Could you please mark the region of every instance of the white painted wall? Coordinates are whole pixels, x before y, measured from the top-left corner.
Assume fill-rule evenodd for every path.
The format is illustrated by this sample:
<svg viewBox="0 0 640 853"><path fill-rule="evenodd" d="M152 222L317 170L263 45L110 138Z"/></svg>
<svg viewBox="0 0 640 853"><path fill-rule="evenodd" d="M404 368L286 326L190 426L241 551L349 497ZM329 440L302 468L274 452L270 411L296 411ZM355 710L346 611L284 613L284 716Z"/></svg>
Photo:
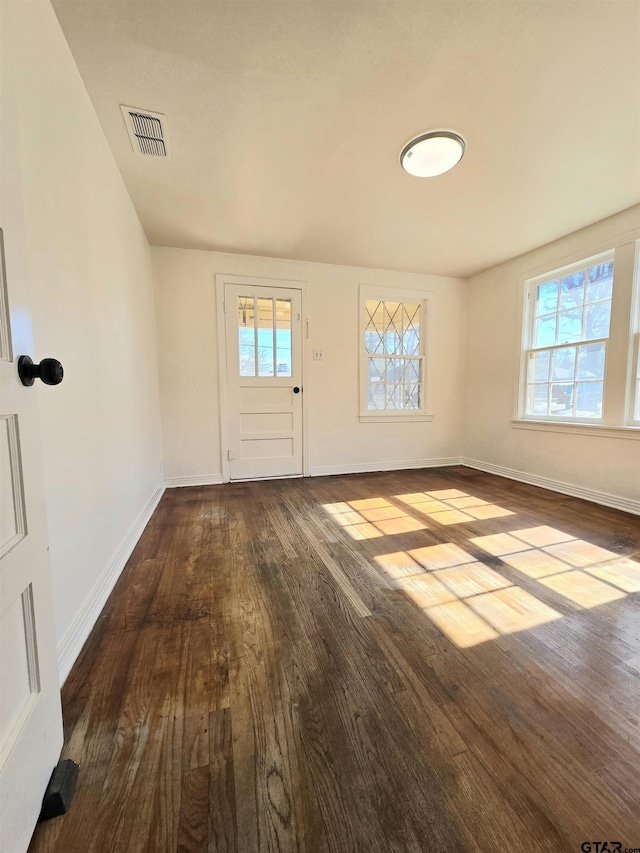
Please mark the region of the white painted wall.
<svg viewBox="0 0 640 853"><path fill-rule="evenodd" d="M616 314L615 298L628 297L632 286L633 242L640 234L640 205L630 209L483 273L470 280L468 292L468 321L463 454L469 459L576 487L586 497L590 492L614 496L640 505L640 436L620 433L614 436L525 430L513 426L519 372L523 301L523 279L586 257L614 246L623 246L616 254L616 269L613 323L626 324L625 335L629 333L629 306ZM615 394L619 398L624 379L621 370Z"/></svg>
<svg viewBox="0 0 640 853"><path fill-rule="evenodd" d="M308 460L311 474L419 465L459 456L463 401L460 391L463 385L465 317L464 281L441 277L209 252L151 247L158 333L165 476L169 480L214 480L221 476L216 325L215 277L217 273L306 281L310 339L304 341L309 376L304 389L309 409ZM358 418L359 310L359 284L379 285L430 292L430 326L434 356L429 370L433 399L434 422L394 423L361 423ZM325 361L311 361L312 348L323 348Z"/></svg>
<svg viewBox="0 0 640 853"><path fill-rule="evenodd" d="M33 387L40 404L55 612L62 677L66 675L121 568L137 532L136 526L161 484L161 446L155 329L149 246L50 4L36 0L13 4L14 32L9 49L16 79L21 162L30 268L36 359L51 355L63 361L66 379L57 388Z"/></svg>

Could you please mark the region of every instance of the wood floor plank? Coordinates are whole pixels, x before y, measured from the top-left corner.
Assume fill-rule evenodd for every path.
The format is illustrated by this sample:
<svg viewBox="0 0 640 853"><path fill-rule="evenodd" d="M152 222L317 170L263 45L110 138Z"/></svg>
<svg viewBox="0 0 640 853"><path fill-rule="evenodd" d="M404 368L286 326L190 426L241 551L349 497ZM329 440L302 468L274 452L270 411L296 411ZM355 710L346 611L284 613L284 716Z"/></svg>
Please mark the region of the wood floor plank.
<svg viewBox="0 0 640 853"><path fill-rule="evenodd" d="M441 469L173 489L165 493L63 688L64 753L82 766L70 813L37 827L29 853L214 853L286 853L390 853L519 850L572 853L587 839L619 839L623 847L640 847L640 666L640 587L640 524L637 517L455 465Z"/></svg>
<svg viewBox="0 0 640 853"><path fill-rule="evenodd" d="M191 770L183 770L181 780L181 796L176 846L176 853L204 853L208 850L210 799L210 772L208 766L201 766ZM229 849L220 847L217 849Z"/></svg>
<svg viewBox="0 0 640 853"><path fill-rule="evenodd" d="M209 737L210 741L208 773L207 800L204 814L199 812L199 819L204 820L204 827L209 829L205 837L206 841L202 849L214 853L238 853L235 781L233 755L232 714L229 708L212 711L209 718Z"/></svg>

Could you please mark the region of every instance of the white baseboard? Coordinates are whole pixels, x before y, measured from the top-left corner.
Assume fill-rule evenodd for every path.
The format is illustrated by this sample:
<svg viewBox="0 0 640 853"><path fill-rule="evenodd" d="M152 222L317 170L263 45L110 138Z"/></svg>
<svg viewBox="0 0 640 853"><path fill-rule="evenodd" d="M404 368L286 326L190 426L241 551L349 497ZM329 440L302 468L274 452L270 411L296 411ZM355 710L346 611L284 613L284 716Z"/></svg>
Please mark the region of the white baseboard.
<svg viewBox="0 0 640 853"><path fill-rule="evenodd" d="M107 565L59 645L58 652L58 661L60 684L63 684L98 618L125 565L157 506L164 492L164 486L160 486L153 494L126 535L120 546Z"/></svg>
<svg viewBox="0 0 640 853"><path fill-rule="evenodd" d="M222 475L203 476L201 475L192 475L180 477L169 477L165 478L165 487L170 488L188 486L197 486L218 485L223 483Z"/></svg>
<svg viewBox="0 0 640 853"><path fill-rule="evenodd" d="M543 488L630 513L640 515L640 501L621 497L540 476L468 458L462 458L460 463L468 467Z"/></svg>
<svg viewBox="0 0 640 853"><path fill-rule="evenodd" d="M461 457L445 457L439 458L406 461L355 463L350 463L338 465L316 466L310 468L310 477L360 473L366 473L412 469L417 469L449 466L462 464Z"/></svg>

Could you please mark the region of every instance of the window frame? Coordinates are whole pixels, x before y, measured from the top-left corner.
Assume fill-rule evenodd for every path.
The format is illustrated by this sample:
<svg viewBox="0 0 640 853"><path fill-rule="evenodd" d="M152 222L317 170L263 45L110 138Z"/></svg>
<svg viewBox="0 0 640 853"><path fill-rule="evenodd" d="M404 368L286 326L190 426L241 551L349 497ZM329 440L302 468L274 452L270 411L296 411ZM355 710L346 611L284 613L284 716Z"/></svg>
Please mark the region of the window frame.
<svg viewBox="0 0 640 853"><path fill-rule="evenodd" d="M630 425L640 428L640 332L636 332L633 337L632 354L632 366L631 383L629 406L629 421Z"/></svg>
<svg viewBox="0 0 640 853"><path fill-rule="evenodd" d="M605 408L607 401L607 371L613 324L613 309L616 290L616 267L615 248L610 248L596 254L580 258L570 263L524 278L524 308L523 313L519 386L517 411L515 421L526 423L591 427L599 428L607 424ZM609 262L614 263L609 334L604 338L577 341L537 348L533 347L536 314L535 310L536 298L536 290L540 285L584 270L587 274L590 267ZM550 352L565 348L605 343L605 358L603 378L603 397L600 417L587 417L550 415L542 415L527 412L528 370L530 355L536 352ZM574 373L573 386L577 383Z"/></svg>
<svg viewBox="0 0 640 853"><path fill-rule="evenodd" d="M630 326L631 338L629 352L629 381L627 401L627 424L633 428L640 429L640 238L635 242L635 248L631 304L631 321Z"/></svg>
<svg viewBox="0 0 640 853"><path fill-rule="evenodd" d="M359 321L358 325L359 335L358 347L359 351L359 421L364 422L397 423L404 422L432 421L430 386L428 379L429 364L431 360L430 348L431 338L428 331L429 313L429 297L432 291L420 291L368 285L361 284L359 292ZM420 304L420 338L419 357L421 365L420 397L421 405L420 409L382 410L371 410L367 409L368 399L368 359L373 355L366 351L365 341L366 319L366 302L371 300L389 302ZM396 358L416 358L396 354Z"/></svg>

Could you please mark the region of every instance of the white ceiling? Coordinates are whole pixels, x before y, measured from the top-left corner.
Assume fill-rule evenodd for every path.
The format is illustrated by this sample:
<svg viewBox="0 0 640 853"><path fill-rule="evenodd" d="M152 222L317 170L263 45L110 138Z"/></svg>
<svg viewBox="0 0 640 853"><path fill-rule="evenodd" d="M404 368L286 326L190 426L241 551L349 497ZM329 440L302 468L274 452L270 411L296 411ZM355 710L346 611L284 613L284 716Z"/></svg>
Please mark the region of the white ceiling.
<svg viewBox="0 0 640 853"><path fill-rule="evenodd" d="M151 244L467 276L640 202L640 2L601 0L472 0L357 2L206 0L151 0L54 0L53 5ZM401 171L399 151L413 135L436 128L455 129L467 140L467 154L453 172L431 179L416 179ZM172 160L134 155L120 109L120 103L166 114Z"/></svg>

